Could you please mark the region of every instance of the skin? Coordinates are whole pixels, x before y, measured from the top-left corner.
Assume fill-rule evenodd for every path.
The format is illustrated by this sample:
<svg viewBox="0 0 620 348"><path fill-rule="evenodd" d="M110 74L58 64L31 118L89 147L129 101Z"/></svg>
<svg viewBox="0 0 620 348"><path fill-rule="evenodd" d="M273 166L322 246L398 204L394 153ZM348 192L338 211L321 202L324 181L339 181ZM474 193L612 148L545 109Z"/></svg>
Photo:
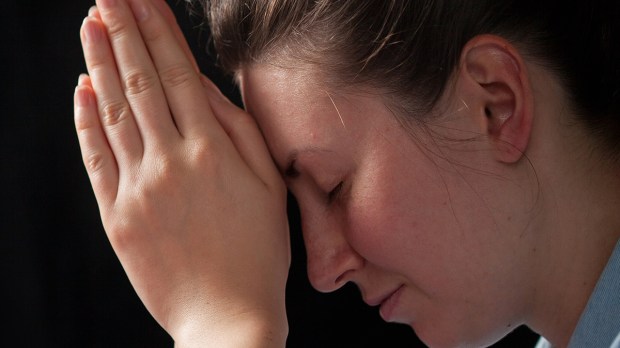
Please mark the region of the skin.
<svg viewBox="0 0 620 348"><path fill-rule="evenodd" d="M588 173L573 169L585 165L588 135L577 127L557 129L563 113L569 106L557 79L543 68L525 62L516 49L499 37L485 36L474 39L464 50L463 58L449 90L436 107L427 130L402 126L379 91L360 88L329 92L315 68L289 64L254 64L240 71L240 83L246 109L256 118L273 156L299 204L308 259L308 275L314 287L323 292L334 291L349 281L356 283L368 305L381 305L380 314L387 321L409 324L430 347L489 346L523 323L534 327L559 346L565 346L594 285L619 235L618 220L613 211L618 205L618 181L611 168L586 166ZM585 175L601 175L603 185L590 181L574 181ZM593 202L594 192L606 203ZM588 208L574 206L575 202L587 203ZM537 115L554 115L540 120Z"/></svg>
<svg viewBox="0 0 620 348"><path fill-rule="evenodd" d="M81 77L75 95L75 122L84 161L97 199L106 232L134 288L153 316L180 346L283 347L287 331L284 292L290 259L284 180L300 204L310 280L319 291L332 292L349 281L357 284L366 303L379 306L382 318L411 325L430 346L479 346L494 343L519 324L527 324L558 346L565 346L620 232L617 210L620 194L617 167L592 154L594 143L581 127L563 122L570 105L555 77L544 69L526 61L510 43L496 36L479 36L465 46L459 68L425 128L401 126L379 91L360 86L334 91L321 82L320 71L300 65L295 70L268 64L247 65L239 73L247 113L226 100L212 83L200 75L169 9L161 0L99 0L83 24L81 35L89 74Z"/></svg>
<svg viewBox="0 0 620 348"><path fill-rule="evenodd" d="M531 246L537 242L532 232L521 230L527 214L523 211L533 206L533 193L523 191L522 183L529 177L515 176L492 159L478 158L492 151L483 144L464 145L460 142L437 147L420 131L414 135L401 125L379 97L371 95L349 95L333 98L336 105L311 77L296 70L285 70L266 65L243 70L242 79L245 105L260 125L272 153L284 173L289 152L296 152L295 168L298 174L287 177L287 185L296 197L300 206L304 238L308 255L308 275L314 287L323 292L334 291L349 280L358 286L365 301L371 305L378 305L399 288L394 307L388 301L379 308L384 320L411 325L422 340L433 346L451 346L466 342L475 345L492 343L523 322L523 309L528 301L529 275L535 265L517 260L531 260ZM449 111L433 130L463 129L463 108ZM480 170L491 174L482 176L461 166L468 163L484 163ZM503 200L494 193L500 186L502 194L521 197L525 200ZM452 139L471 135L464 132L449 132L441 135ZM342 187L330 202L329 193L342 181ZM447 158L443 160L433 154L440 150Z"/></svg>
<svg viewBox="0 0 620 348"><path fill-rule="evenodd" d="M290 258L286 212L286 190L255 124L249 115L222 98L196 70L179 41L163 1L99 1L84 22L81 35L89 76L81 77L75 95L75 123L84 161L100 208L103 224L112 245L134 288L152 315L173 338L178 346L249 347L284 346L287 330L284 293Z"/></svg>

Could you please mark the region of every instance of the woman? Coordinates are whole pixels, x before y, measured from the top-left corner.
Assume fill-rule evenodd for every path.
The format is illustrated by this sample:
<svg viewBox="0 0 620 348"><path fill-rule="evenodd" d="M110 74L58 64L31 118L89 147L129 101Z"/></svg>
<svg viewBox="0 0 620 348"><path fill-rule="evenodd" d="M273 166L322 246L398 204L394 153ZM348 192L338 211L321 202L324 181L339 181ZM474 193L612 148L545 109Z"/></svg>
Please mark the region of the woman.
<svg viewBox="0 0 620 348"><path fill-rule="evenodd" d="M568 15L556 16L557 4L533 2L354 1L214 1L204 4L221 66L237 77L246 112L226 100L206 77L200 75L169 9L161 0L99 0L83 24L82 38L89 75L83 75L76 90L76 129L108 237L139 296L156 319L180 346L284 346L287 332L284 291L290 258L285 196L287 186L299 202L311 284L319 291L332 292L348 282L356 283L368 305L379 306L383 320L408 324L428 346L484 346L494 343L520 324L528 325L555 346L618 346L620 327L620 215L618 89L617 4L609 2L581 8L561 4Z"/></svg>

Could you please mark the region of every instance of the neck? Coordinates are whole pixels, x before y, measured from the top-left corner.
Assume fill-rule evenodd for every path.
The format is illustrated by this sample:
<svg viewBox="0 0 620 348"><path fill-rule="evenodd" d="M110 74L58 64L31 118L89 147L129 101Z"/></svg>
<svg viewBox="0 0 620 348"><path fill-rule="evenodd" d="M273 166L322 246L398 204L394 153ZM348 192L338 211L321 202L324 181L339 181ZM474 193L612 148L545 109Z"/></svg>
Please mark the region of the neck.
<svg viewBox="0 0 620 348"><path fill-rule="evenodd" d="M620 204L620 171L606 168L585 154L582 158L574 152L563 150L568 158L553 158L556 170L541 174L541 214L537 221L540 246L537 255L537 277L532 314L528 324L557 347L566 347L584 309L620 235L620 215L618 211Z"/></svg>

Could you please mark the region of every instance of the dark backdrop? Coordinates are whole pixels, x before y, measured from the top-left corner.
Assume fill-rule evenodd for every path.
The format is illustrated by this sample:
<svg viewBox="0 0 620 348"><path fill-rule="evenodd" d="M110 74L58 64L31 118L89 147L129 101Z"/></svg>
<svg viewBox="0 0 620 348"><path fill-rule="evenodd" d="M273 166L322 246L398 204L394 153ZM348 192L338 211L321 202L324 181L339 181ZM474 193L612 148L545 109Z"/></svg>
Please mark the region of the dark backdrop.
<svg viewBox="0 0 620 348"><path fill-rule="evenodd" d="M2 346L33 347L172 347L171 339L148 314L132 289L105 236L96 205L81 159L72 119L72 98L78 75L85 71L78 35L82 20L94 1L80 0L2 0L0 4L2 63L0 67L2 81L0 178L2 203L0 227L0 271L2 282L0 297L2 319L0 341ZM296 206L290 202L293 261L287 293L290 328L288 347L422 347L408 327L382 323L376 309L364 305L355 287L349 286L332 294L320 294L310 287L305 274L305 257L299 230ZM184 3L171 0L203 70L221 86L226 94L238 103L238 96L229 79L218 74L206 52L206 34L198 29L199 18L188 16ZM537 337L529 330L520 328L497 347L532 347Z"/></svg>

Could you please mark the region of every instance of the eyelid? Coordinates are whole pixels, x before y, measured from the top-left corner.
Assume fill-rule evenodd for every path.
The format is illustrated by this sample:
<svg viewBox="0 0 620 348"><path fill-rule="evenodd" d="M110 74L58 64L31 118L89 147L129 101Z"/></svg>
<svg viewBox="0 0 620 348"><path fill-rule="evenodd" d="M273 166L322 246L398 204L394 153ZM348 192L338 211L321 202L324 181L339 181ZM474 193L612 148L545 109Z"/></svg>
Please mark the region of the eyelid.
<svg viewBox="0 0 620 348"><path fill-rule="evenodd" d="M327 195L328 201L328 203L332 203L333 202L339 197L344 185L344 181L340 181L333 189L328 192L328 197Z"/></svg>
<svg viewBox="0 0 620 348"><path fill-rule="evenodd" d="M298 177L300 173L299 172L296 166L296 159L293 159L288 167L285 169L284 174L285 177L293 179Z"/></svg>

